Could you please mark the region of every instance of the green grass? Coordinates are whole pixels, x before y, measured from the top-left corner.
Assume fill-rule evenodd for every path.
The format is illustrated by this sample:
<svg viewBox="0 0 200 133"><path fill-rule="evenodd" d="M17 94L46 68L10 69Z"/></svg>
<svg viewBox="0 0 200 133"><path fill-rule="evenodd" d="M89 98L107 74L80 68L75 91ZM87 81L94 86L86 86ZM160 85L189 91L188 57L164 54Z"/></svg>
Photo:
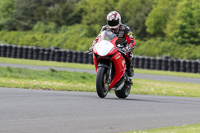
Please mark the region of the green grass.
<svg viewBox="0 0 200 133"><path fill-rule="evenodd" d="M185 83L175 82L158 81L142 79L133 79L134 86L133 84L131 92L135 94L140 94L155 95L172 96L176 96L193 97L200 97L200 84Z"/></svg>
<svg viewBox="0 0 200 133"><path fill-rule="evenodd" d="M170 127L155 129L145 130L141 130L126 132L127 133L200 133L200 124L196 124L194 125L187 125L176 127Z"/></svg>
<svg viewBox="0 0 200 133"><path fill-rule="evenodd" d="M17 88L38 89L56 90L67 91L83 91L96 92L96 75L83 72L84 73L75 72L61 71L57 71L53 69L48 70L50 71L35 70L16 68L4 67L0 67L0 87L7 87L11 88L12 87ZM154 95L173 96L196 97L200 97L200 86L199 84L187 83L169 82L140 79L133 79L134 84L133 85L131 91L132 94L141 94Z"/></svg>
<svg viewBox="0 0 200 133"><path fill-rule="evenodd" d="M182 77L187 77L196 78L200 78L200 73L193 73L179 72L166 71L154 70L140 69L136 69L135 72L138 73L150 74L161 75L175 76Z"/></svg>
<svg viewBox="0 0 200 133"><path fill-rule="evenodd" d="M69 63L56 62L52 61L46 61L32 60L22 59L8 58L4 58L0 57L0 62L5 63L21 64L30 65L37 65L46 66L63 67L73 68L88 69L94 69L94 65L86 64ZM135 69L135 73L153 74L160 75L161 75L178 76L183 77L200 78L200 74L198 73L199 74L190 73L178 72L162 71L153 70L139 69Z"/></svg>
<svg viewBox="0 0 200 133"><path fill-rule="evenodd" d="M89 69L94 69L94 65L89 64L85 64L71 63L58 62L52 61L45 61L35 60L23 59L7 58L0 57L0 62L5 63L19 64L30 65L48 66L57 67L61 67L74 68Z"/></svg>
<svg viewBox="0 0 200 133"><path fill-rule="evenodd" d="M90 91L91 85L93 88L93 92L95 89L95 76L96 75L83 72L83 73L74 72L62 71L57 71L53 69L48 70L50 71L34 70L18 68L4 67L0 67L0 74L1 72L0 79L0 86L3 87L25 88L30 89L46 89L57 90L76 91Z"/></svg>

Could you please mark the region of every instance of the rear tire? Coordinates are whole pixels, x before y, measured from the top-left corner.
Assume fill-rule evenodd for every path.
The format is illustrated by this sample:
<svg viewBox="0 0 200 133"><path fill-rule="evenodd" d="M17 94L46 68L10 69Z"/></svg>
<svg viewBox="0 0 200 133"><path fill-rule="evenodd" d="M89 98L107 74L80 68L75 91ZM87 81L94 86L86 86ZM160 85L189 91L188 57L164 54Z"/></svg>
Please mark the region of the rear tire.
<svg viewBox="0 0 200 133"><path fill-rule="evenodd" d="M115 91L116 96L119 98L125 98L130 94L131 86L131 85L125 83L121 90Z"/></svg>
<svg viewBox="0 0 200 133"><path fill-rule="evenodd" d="M100 98L104 98L106 96L108 92L109 84L105 82L106 80L106 68L102 67L100 67L97 69L96 84L96 89L97 93Z"/></svg>

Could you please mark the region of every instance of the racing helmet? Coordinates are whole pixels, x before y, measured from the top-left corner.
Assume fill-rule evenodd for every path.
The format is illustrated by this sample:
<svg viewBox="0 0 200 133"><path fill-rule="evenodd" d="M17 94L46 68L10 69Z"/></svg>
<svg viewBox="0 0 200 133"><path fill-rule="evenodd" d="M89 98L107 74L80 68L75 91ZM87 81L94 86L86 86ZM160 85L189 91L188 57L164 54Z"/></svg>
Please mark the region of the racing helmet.
<svg viewBox="0 0 200 133"><path fill-rule="evenodd" d="M120 26L121 22L121 17L119 13L115 11L110 12L107 16L107 21L108 27L112 29L116 29Z"/></svg>

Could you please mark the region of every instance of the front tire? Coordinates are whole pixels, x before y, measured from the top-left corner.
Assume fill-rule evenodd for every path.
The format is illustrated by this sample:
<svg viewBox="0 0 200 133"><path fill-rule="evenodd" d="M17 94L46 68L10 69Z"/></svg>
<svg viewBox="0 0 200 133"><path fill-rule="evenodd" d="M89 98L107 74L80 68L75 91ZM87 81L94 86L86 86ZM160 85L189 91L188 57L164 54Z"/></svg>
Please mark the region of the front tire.
<svg viewBox="0 0 200 133"><path fill-rule="evenodd" d="M125 83L121 90L115 91L116 96L119 98L125 98L130 94L131 86L131 85Z"/></svg>
<svg viewBox="0 0 200 133"><path fill-rule="evenodd" d="M96 84L96 89L97 93L100 98L103 98L107 95L108 91L109 85L110 84L106 83L106 68L102 67L100 67L97 69Z"/></svg>

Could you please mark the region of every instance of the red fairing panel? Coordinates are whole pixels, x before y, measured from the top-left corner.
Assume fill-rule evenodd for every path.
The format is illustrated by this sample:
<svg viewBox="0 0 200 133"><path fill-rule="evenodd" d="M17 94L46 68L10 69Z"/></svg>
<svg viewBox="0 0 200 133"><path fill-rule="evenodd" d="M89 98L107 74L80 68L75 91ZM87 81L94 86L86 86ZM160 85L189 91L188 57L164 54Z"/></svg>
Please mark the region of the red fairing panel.
<svg viewBox="0 0 200 133"><path fill-rule="evenodd" d="M97 72L98 64L97 59L94 55L93 53L93 59L96 72Z"/></svg>
<svg viewBox="0 0 200 133"><path fill-rule="evenodd" d="M126 62L123 56L119 53L118 53L114 55L111 60L112 60L112 61L114 65L113 67L115 67L115 73L114 78L112 82L109 87L109 91L112 87L113 88L114 85L121 79L125 72Z"/></svg>

